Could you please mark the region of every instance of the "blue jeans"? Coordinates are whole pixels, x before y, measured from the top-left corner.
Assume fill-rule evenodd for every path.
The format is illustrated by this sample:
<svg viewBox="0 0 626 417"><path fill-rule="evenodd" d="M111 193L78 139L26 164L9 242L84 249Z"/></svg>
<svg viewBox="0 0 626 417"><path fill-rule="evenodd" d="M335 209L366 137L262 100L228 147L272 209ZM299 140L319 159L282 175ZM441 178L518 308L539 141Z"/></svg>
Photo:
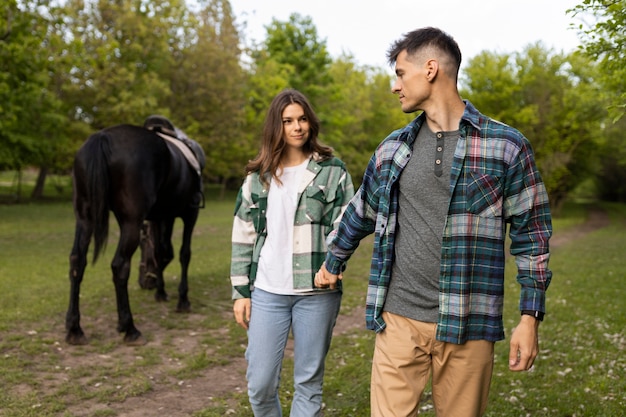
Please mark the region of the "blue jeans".
<svg viewBox="0 0 626 417"><path fill-rule="evenodd" d="M252 293L251 319L249 324L246 357L248 363L247 374L249 400L255 417L278 417L282 415L278 392L283 357L290 329L292 329L294 341L294 392L290 416L295 417L321 416L322 400L322 393L325 359L329 349L333 330L340 307L342 293L338 292L313 295L276 295L256 288Z"/></svg>

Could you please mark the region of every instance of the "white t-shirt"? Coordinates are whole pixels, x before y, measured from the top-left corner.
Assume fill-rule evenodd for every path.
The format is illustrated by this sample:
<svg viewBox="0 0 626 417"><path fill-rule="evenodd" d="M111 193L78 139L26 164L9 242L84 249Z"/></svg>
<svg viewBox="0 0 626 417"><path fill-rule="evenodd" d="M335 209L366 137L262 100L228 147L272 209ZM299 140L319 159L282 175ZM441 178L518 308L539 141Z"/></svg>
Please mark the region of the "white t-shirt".
<svg viewBox="0 0 626 417"><path fill-rule="evenodd" d="M255 287L274 294L291 295L296 294L293 287L293 234L295 213L297 208L298 188L303 174L310 160L306 159L303 163L297 166L283 168L280 178L282 184L277 183L272 178L269 190L266 215L267 237L261 250L255 283Z"/></svg>

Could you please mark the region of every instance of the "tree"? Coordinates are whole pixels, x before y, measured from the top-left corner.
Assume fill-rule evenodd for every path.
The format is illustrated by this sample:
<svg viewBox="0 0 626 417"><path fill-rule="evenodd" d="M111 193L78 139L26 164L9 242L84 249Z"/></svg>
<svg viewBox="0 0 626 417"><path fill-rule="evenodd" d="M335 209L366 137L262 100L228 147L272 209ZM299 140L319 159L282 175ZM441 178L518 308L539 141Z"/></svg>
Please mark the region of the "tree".
<svg viewBox="0 0 626 417"><path fill-rule="evenodd" d="M580 36L583 43L581 48L590 59L597 60L599 73L604 75L603 80L605 91L612 92L610 110L614 121L624 116L626 112L626 0L585 0L580 4L567 12L573 16L577 16L583 19L589 18L596 21L591 23L581 22L578 27Z"/></svg>
<svg viewBox="0 0 626 417"><path fill-rule="evenodd" d="M597 168L596 185L601 198L611 201L626 201L626 143L624 132L624 115L626 111L626 0L584 0L581 4L567 11L572 15L580 18L582 22L577 26L582 43L581 49L586 56L598 63L596 67L598 80L602 85L602 93L607 99L607 108L609 112L609 120L605 125L597 152L600 158Z"/></svg>
<svg viewBox="0 0 626 417"><path fill-rule="evenodd" d="M599 146L598 153L597 174L595 178L595 182L599 196L602 200L615 202L626 203L626 143L624 139L624 131L626 131L626 118L622 118L607 126Z"/></svg>
<svg viewBox="0 0 626 417"><path fill-rule="evenodd" d="M314 103L325 94L325 89L331 81L328 72L329 66L332 61L326 47L326 41L318 38L317 30L310 17L304 17L294 12L286 23L274 19L267 28L267 36L264 44L266 55L257 56L257 61L259 58L272 60L283 65L288 65L292 67L288 81L288 86L299 90L304 94Z"/></svg>
<svg viewBox="0 0 626 417"><path fill-rule="evenodd" d="M351 56L342 56L332 62L329 71L331 82L324 97L318 100L318 112L322 121L323 140L335 148L339 157L346 163L356 185L360 183L370 157L377 146L386 136L394 130L402 127L416 115L406 115L402 112L395 95L390 92L391 76L380 69L365 67L359 67Z"/></svg>
<svg viewBox="0 0 626 417"><path fill-rule="evenodd" d="M9 0L0 13L0 169L20 170L29 165L40 166L50 161L58 148L65 122L61 102L49 87L53 65L48 56L48 48L55 40L50 28L54 21L47 12L51 9L48 1L31 2L19 2Z"/></svg>
<svg viewBox="0 0 626 417"><path fill-rule="evenodd" d="M64 93L67 101L73 104L75 117L84 121L96 129L122 123L140 124L147 115L158 113L167 113L167 107L159 107L160 103L166 102L170 94L169 82L162 74L171 64L170 48L178 41L177 27L185 15L186 6L183 0L158 1L106 0L68 0L64 9L64 29L70 42L79 42L82 47L81 59L71 71L71 83L67 85Z"/></svg>
<svg viewBox="0 0 626 417"><path fill-rule="evenodd" d="M598 84L594 78L595 68L592 62L578 54L565 55L557 54L538 44L528 46L523 52L511 55L499 55L485 51L473 58L465 70L463 95L467 97L484 113L519 129L530 141L535 151L536 159L554 207L558 208L572 190L584 179L593 173L594 163L594 153L602 123L606 116Z"/></svg>
<svg viewBox="0 0 626 417"><path fill-rule="evenodd" d="M245 76L240 64L239 34L235 25L229 2L224 0L212 0L206 2L198 12L193 14L182 41L175 49L173 66L170 72L170 82L172 97L162 104L169 106L171 113L185 129L187 133L198 140L203 147L209 161L205 171L206 176L225 185L228 179L236 175L243 165L239 159L244 147L246 135L242 132L244 120L244 98Z"/></svg>

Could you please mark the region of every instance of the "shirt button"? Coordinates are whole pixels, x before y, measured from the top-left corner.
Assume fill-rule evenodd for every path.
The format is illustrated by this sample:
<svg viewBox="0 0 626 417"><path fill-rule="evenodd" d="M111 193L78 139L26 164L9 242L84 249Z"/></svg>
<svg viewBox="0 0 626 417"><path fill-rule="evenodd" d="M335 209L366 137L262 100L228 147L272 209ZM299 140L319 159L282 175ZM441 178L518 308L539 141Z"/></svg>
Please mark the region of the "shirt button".
<svg viewBox="0 0 626 417"><path fill-rule="evenodd" d="M442 147L440 145L438 148L437 146L437 151L441 152L442 151Z"/></svg>
<svg viewBox="0 0 626 417"><path fill-rule="evenodd" d="M441 164L441 160L438 159L435 161L437 165L440 165Z"/></svg>

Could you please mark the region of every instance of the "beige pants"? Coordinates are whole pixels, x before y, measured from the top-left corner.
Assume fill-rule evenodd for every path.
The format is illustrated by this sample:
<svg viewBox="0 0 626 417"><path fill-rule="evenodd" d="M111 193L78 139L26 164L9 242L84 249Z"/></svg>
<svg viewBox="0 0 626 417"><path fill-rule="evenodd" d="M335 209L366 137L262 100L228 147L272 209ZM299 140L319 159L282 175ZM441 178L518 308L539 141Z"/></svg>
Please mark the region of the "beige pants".
<svg viewBox="0 0 626 417"><path fill-rule="evenodd" d="M371 417L417 417L420 398L432 372L432 391L433 401L437 416L444 417L477 417L483 415L486 409L494 361L494 343L486 341L469 341L462 345L440 342L435 339L436 324L417 321L393 314L384 312L383 317L387 325L384 331L376 335L371 382Z"/></svg>

